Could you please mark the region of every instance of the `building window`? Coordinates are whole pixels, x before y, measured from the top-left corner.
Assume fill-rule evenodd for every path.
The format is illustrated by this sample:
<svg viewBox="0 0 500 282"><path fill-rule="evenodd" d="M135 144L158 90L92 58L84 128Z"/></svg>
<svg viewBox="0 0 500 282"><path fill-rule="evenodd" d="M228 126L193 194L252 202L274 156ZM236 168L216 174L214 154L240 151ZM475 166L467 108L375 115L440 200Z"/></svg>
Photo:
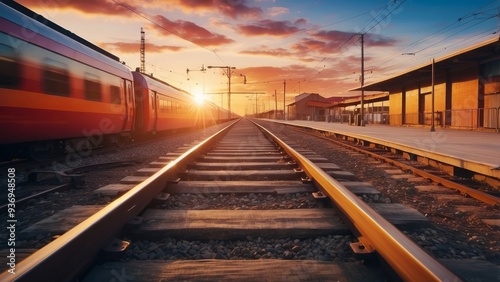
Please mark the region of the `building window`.
<svg viewBox="0 0 500 282"><path fill-rule="evenodd" d="M484 86L484 95L496 94L500 94L500 59L495 61L489 62L481 65L481 81Z"/></svg>
<svg viewBox="0 0 500 282"><path fill-rule="evenodd" d="M69 82L69 78L66 65L60 62L48 58L43 61L42 78L42 86L43 92L48 94L62 96L69 96L70 92Z"/></svg>
<svg viewBox="0 0 500 282"><path fill-rule="evenodd" d="M87 73L85 76L84 87L85 85L85 97L87 100L96 101L102 101L101 89L101 85L97 76L90 74Z"/></svg>
<svg viewBox="0 0 500 282"><path fill-rule="evenodd" d="M498 61L494 61L486 63L481 66L481 76L486 79L500 76L500 60L496 60Z"/></svg>

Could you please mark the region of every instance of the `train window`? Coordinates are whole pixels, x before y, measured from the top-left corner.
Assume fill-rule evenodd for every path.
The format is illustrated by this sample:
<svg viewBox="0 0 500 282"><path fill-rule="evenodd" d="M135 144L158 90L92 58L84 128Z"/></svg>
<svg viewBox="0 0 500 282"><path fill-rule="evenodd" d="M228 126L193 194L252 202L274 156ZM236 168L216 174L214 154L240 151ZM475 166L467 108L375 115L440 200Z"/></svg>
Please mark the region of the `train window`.
<svg viewBox="0 0 500 282"><path fill-rule="evenodd" d="M129 97L129 101L130 105L133 105L134 101L132 93L132 83L131 81L127 81L126 86L127 87L126 90L127 96Z"/></svg>
<svg viewBox="0 0 500 282"><path fill-rule="evenodd" d="M90 74L86 73L85 78L84 84L85 86L85 96L87 100L97 101L101 101L102 100L101 95L101 85L97 76Z"/></svg>
<svg viewBox="0 0 500 282"><path fill-rule="evenodd" d="M121 98L120 87L112 85L110 87L110 95L111 103L116 104L121 104Z"/></svg>
<svg viewBox="0 0 500 282"><path fill-rule="evenodd" d="M11 88L15 87L19 85L21 81L21 74L20 76L21 67L16 58L15 52L13 48L6 45L0 44L0 87L7 88Z"/></svg>
<svg viewBox="0 0 500 282"><path fill-rule="evenodd" d="M161 112L165 112L165 101L161 99L159 99L159 111Z"/></svg>
<svg viewBox="0 0 500 282"><path fill-rule="evenodd" d="M69 82L69 78L66 65L60 62L50 59L45 59L43 64L42 75L42 88L44 93L55 95L64 96L69 96L70 92Z"/></svg>
<svg viewBox="0 0 500 282"><path fill-rule="evenodd" d="M150 96L151 94L151 102L152 110L155 110L156 98L156 92L152 91L151 90Z"/></svg>

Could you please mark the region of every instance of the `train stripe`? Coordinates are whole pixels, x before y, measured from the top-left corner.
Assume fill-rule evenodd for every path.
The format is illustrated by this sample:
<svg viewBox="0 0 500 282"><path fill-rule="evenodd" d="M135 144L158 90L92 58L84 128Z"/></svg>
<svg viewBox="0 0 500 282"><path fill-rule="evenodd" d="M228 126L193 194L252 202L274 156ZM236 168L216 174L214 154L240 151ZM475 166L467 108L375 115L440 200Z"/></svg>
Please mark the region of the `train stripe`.
<svg viewBox="0 0 500 282"><path fill-rule="evenodd" d="M64 109L64 111L73 112L98 113L125 114L125 107L121 104L115 104L91 101L77 98L66 97L62 97L54 95L42 94L34 92L10 89L3 89L0 93L0 100L3 108L23 108L49 110L59 110Z"/></svg>

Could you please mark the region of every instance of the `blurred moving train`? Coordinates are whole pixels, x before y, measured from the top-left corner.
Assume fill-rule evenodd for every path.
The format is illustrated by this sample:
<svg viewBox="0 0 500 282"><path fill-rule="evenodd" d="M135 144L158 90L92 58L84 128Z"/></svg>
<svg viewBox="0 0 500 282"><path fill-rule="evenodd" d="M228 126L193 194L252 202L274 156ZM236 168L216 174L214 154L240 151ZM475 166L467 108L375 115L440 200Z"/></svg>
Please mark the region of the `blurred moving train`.
<svg viewBox="0 0 500 282"><path fill-rule="evenodd" d="M227 121L230 117L227 111L211 103L197 104L192 95L151 76L135 71L131 71L115 56L68 31L26 8L12 1L2 0L0 9L0 159L6 159L22 154L31 156L50 155L68 148L79 149L90 146L98 146L120 142L138 136L182 128L187 128Z"/></svg>

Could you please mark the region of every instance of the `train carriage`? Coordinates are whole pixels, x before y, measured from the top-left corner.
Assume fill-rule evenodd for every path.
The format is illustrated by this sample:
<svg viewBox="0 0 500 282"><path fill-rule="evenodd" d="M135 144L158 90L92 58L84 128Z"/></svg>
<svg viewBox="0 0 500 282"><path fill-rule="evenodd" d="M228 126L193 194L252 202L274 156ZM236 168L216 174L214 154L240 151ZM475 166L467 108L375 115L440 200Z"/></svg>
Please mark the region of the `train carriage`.
<svg viewBox="0 0 500 282"><path fill-rule="evenodd" d="M66 146L62 140L81 137L100 136L92 140L103 140L108 137L116 138L133 130L134 110L134 101L132 85L132 75L129 69L112 56L104 52L99 52L98 47L92 48L75 40L48 26L24 14L1 3L0 8L0 131L0 145L13 144L35 145L31 150L52 151L57 146ZM15 148L3 146L3 151L11 151Z"/></svg>
<svg viewBox="0 0 500 282"><path fill-rule="evenodd" d="M217 121L218 115L213 115L215 106L208 103L202 105L197 103L194 96L165 82L146 74L137 72L133 72L137 117L135 127L137 134L155 134L159 132L173 130L182 128L199 127L209 124L213 124Z"/></svg>
<svg viewBox="0 0 500 282"><path fill-rule="evenodd" d="M81 150L122 141L131 137L184 128L208 126L228 117L228 113L211 103L197 104L192 95L150 75L130 71L117 57L22 6L14 2L1 2L0 7L0 132L0 159L21 156L29 156L41 159L64 151Z"/></svg>

